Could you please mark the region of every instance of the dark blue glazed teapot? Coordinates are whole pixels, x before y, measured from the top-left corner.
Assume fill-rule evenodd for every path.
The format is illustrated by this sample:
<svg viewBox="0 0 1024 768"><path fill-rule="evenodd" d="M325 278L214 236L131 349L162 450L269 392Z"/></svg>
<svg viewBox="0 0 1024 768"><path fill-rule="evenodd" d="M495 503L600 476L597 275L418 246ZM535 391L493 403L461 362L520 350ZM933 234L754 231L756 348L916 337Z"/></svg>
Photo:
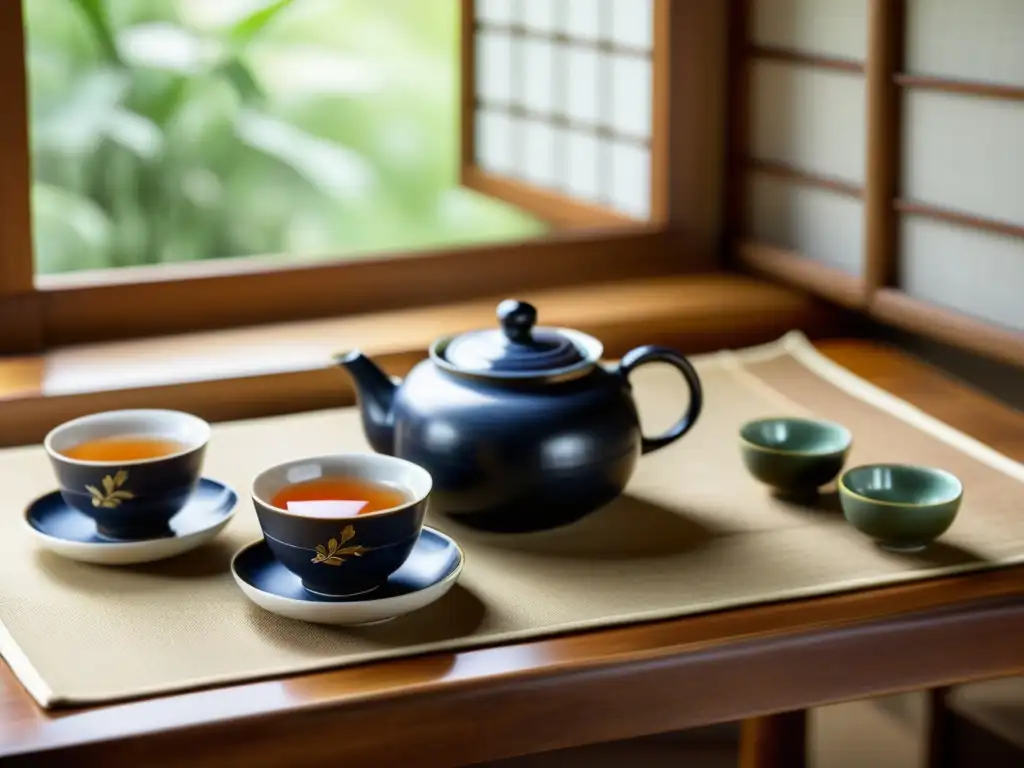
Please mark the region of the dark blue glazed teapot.
<svg viewBox="0 0 1024 768"><path fill-rule="evenodd" d="M420 362L399 385L357 350L335 359L354 379L364 430L373 450L412 461L429 471L434 481L432 508L474 528L498 532L523 532L550 528L575 521L617 497L627 485L639 456L670 445L692 428L702 410L702 389L697 373L683 356L667 348L646 346L631 350L616 366L601 365L602 346L595 338L574 330L536 327L537 311L527 303L507 299L497 307L501 329L478 331L435 341L428 360ZM653 438L642 435L629 377L638 366L654 362L669 363L681 372L691 392L687 410L667 433Z"/></svg>

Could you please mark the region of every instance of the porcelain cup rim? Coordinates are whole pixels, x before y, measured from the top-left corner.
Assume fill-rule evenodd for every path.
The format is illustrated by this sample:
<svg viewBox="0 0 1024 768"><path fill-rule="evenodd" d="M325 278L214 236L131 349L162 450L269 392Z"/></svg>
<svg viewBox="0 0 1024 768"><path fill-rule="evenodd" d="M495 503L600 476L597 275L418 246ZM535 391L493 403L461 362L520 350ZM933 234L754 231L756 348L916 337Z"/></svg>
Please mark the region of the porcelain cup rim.
<svg viewBox="0 0 1024 768"><path fill-rule="evenodd" d="M345 453L310 456L279 463L265 468L254 477L250 489L250 495L255 503L277 514L296 519L313 522L331 521L332 518L311 517L295 513L272 504L257 491L257 485L271 473L306 464L331 461L340 462L356 460L390 465L402 468L419 476L420 482L426 484L417 491L412 488L404 488L410 496L409 500L398 506L357 515L360 520L391 516L422 503L428 498L432 490L433 479L429 472L419 465L405 459L368 452L349 452ZM352 476L338 471L337 477ZM352 520L351 516L339 519Z"/></svg>
<svg viewBox="0 0 1024 768"><path fill-rule="evenodd" d="M132 467L156 464L180 458L206 447L209 442L212 430L210 424L203 419L188 412L172 409L112 409L85 415L63 422L49 430L43 441L43 448L51 459L75 466L88 467ZM158 424L162 418L165 424L172 421L188 425L195 433L191 440L186 441L186 447L175 453L140 459L112 461L96 461L72 458L56 449L53 444L66 432L111 420L136 417L141 420L152 419L154 424ZM154 437L166 437L167 433L155 428L150 434Z"/></svg>
<svg viewBox="0 0 1024 768"><path fill-rule="evenodd" d="M843 472L839 479L839 487L841 492L861 501L882 506L898 508L930 509L958 502L963 498L964 488L962 481L955 474L939 468L916 464L883 462L854 466ZM856 492L847 485L847 476L852 472L875 468L882 469L890 468L909 469L944 478L953 481L956 491L955 495L935 501L927 502L893 501L879 499Z"/></svg>
<svg viewBox="0 0 1024 768"><path fill-rule="evenodd" d="M849 452L853 445L853 436L851 430L838 422L828 419L808 417L770 416L750 420L742 424L739 431L738 438L741 444L754 450L770 454L795 457L825 457L843 454ZM781 421L800 422L817 426L825 426L836 430L844 437L844 443L842 447L828 450L794 450L778 447L773 447L754 442L743 436L744 430L751 425Z"/></svg>

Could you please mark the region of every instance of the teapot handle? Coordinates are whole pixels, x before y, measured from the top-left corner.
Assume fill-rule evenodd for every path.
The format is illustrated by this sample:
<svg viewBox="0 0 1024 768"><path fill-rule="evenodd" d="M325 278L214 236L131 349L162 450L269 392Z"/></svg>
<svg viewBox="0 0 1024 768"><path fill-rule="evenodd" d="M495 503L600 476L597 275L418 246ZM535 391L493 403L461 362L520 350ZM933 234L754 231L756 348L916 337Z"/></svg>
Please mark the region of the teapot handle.
<svg viewBox="0 0 1024 768"><path fill-rule="evenodd" d="M686 358L671 349L655 346L643 346L632 350L622 357L616 372L629 386L629 376L636 368L649 363L659 362L668 363L680 371L688 386L690 393L689 404L685 413L668 431L656 437L642 436L641 451L646 454L664 447L676 441L688 432L696 422L702 410L703 404L703 393L700 380L694 368Z"/></svg>

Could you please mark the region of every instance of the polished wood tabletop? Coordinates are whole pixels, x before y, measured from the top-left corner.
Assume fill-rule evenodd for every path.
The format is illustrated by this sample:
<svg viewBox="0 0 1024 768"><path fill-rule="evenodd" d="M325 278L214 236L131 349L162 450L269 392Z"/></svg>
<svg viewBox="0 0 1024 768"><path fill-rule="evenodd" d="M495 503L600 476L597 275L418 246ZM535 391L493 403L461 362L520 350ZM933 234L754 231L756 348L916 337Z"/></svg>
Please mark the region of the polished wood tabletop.
<svg viewBox="0 0 1024 768"><path fill-rule="evenodd" d="M753 607L484 649L425 656L98 707L44 712L30 698L5 665L0 666L0 762L38 766L52 762L105 765L277 766L342 760L362 765L457 765L728 721L774 722L764 716L845 700L1024 672L1024 568L1012 568L820 598ZM837 362L1017 460L1024 460L1024 416L893 349L853 340L822 342L819 348ZM749 743L743 757L747 765L767 765L771 762ZM771 730L752 728L744 731L763 740Z"/></svg>

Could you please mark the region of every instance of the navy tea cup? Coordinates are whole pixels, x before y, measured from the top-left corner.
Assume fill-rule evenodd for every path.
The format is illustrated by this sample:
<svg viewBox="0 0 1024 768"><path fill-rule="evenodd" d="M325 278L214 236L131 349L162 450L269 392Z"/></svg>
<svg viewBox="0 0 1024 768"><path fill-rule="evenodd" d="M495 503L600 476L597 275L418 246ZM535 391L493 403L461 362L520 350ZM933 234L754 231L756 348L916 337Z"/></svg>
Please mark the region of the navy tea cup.
<svg viewBox="0 0 1024 768"><path fill-rule="evenodd" d="M114 539L137 540L171 535L169 520L185 506L199 481L206 448L210 435L210 424L195 416L178 411L134 409L103 412L71 420L53 429L44 439L44 447L50 459L64 501L94 520L101 535ZM180 449L159 457L116 461L93 461L68 457L65 453L84 443L115 438L134 438L168 440Z"/></svg>
<svg viewBox="0 0 1024 768"><path fill-rule="evenodd" d="M314 594L331 597L346 597L368 592L379 586L409 558L421 531L432 486L432 478L426 470L408 461L378 454L367 453L317 457L294 461L269 468L255 478L252 487L252 499L267 544L280 563L301 579L303 586ZM355 480L398 489L405 501L397 507L353 516L304 516L272 504L273 497L286 487L307 481L332 478Z"/></svg>

